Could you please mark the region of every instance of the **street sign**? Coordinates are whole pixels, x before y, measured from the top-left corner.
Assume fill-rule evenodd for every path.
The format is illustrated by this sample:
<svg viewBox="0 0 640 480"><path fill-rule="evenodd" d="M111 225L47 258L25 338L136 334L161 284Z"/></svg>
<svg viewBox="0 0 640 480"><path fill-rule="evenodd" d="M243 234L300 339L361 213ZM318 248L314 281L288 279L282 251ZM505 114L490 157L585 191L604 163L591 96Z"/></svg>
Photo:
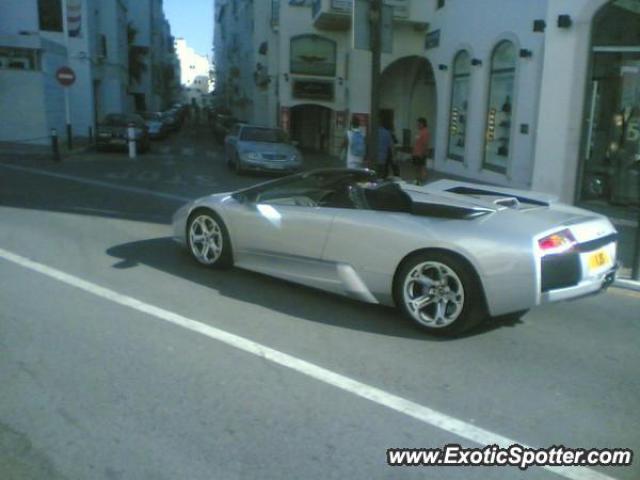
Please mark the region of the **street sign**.
<svg viewBox="0 0 640 480"><path fill-rule="evenodd" d="M370 11L370 0L354 0L353 25L353 43L355 49L367 50L371 50L371 34ZM383 4L382 9L382 21L381 44L383 53L392 53L393 45L393 27L394 7L391 5Z"/></svg>
<svg viewBox="0 0 640 480"><path fill-rule="evenodd" d="M58 69L56 73L56 79L62 86L67 87L71 86L75 82L76 78L75 72L69 67L63 66Z"/></svg>

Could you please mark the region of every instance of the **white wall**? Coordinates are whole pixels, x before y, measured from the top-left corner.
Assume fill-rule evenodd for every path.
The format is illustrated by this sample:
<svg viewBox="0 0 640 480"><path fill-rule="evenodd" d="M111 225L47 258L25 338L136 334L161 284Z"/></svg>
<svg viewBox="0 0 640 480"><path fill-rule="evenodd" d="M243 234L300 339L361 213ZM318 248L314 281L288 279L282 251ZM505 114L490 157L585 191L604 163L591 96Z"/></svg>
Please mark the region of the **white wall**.
<svg viewBox="0 0 640 480"><path fill-rule="evenodd" d="M514 0L457 0L446 3L444 8L432 12L431 31L441 30L440 46L426 51L426 56L433 66L437 84L438 98L437 133L434 138L436 169L473 179L501 184L525 187L529 186L533 159L533 146L536 133L539 80L544 51L544 35L533 31L533 20L546 18L546 0L531 2L517 2L516 8ZM522 47L532 51L532 58L517 60L515 90L510 152L511 158L506 175L483 169L491 56L496 44L502 40L511 40L519 51ZM472 70L468 112L465 163L447 159L448 126L451 95L452 64L456 52L466 49L472 57L482 60L482 66L471 66ZM520 133L521 124L529 125L529 134ZM441 64L449 67L445 72L438 69Z"/></svg>
<svg viewBox="0 0 640 480"><path fill-rule="evenodd" d="M53 45L45 41L43 45L43 51L40 71L0 69L0 141L17 142L25 141L30 144L49 144L50 128L56 128L61 139L65 131L65 121L63 91L54 78L55 71L66 62L66 52L63 46Z"/></svg>
<svg viewBox="0 0 640 480"><path fill-rule="evenodd" d="M16 35L19 31L23 31L37 33L39 29L39 20L36 0L1 0L0 28L0 35Z"/></svg>

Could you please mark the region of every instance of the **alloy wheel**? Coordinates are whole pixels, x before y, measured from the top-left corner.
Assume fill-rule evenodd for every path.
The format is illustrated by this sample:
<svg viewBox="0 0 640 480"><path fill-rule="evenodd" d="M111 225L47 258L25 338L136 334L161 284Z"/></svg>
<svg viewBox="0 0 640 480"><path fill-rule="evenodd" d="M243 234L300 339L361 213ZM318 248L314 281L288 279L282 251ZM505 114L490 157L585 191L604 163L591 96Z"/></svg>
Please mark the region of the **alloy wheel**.
<svg viewBox="0 0 640 480"><path fill-rule="evenodd" d="M455 322L461 314L464 308L465 296L463 284L456 272L448 266L443 263L435 261L428 261L416 265L405 278L403 289L403 300L411 316L419 323L430 328L444 328Z"/></svg>
<svg viewBox="0 0 640 480"><path fill-rule="evenodd" d="M224 240L221 227L215 219L208 215L202 214L193 219L190 225L189 232L189 246L192 254L199 262L205 265L213 265L219 260L222 253Z"/></svg>

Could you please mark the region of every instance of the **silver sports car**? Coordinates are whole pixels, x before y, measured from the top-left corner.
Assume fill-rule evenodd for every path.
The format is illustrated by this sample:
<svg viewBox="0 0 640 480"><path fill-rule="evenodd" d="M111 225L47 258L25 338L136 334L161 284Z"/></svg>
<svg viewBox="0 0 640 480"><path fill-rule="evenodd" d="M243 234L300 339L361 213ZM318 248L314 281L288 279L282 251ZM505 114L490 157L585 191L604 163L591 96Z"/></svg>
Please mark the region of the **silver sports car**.
<svg viewBox="0 0 640 480"><path fill-rule="evenodd" d="M570 299L599 292L614 282L616 267L617 233L607 217L560 203L542 194L445 180L418 187L397 181L379 181L371 170L326 169L289 176L232 193L217 194L198 199L182 207L173 217L174 235L200 264L212 267L237 266L367 302L396 306L416 323L433 334L456 335L490 317L525 311L542 303Z"/></svg>

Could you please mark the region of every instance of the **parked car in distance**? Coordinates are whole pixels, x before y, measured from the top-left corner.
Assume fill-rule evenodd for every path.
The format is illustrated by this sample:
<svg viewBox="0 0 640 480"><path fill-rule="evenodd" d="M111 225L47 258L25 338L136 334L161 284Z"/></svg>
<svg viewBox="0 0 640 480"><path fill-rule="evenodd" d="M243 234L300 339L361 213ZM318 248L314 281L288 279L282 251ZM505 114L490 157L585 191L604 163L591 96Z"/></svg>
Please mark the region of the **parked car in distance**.
<svg viewBox="0 0 640 480"><path fill-rule="evenodd" d="M159 139L163 139L167 137L169 133L169 124L167 123L161 112L148 112L141 114L144 120L147 127L149 133L149 137L153 140Z"/></svg>
<svg viewBox="0 0 640 480"><path fill-rule="evenodd" d="M134 134L138 147L138 151L145 152L149 150L150 146L150 139L148 129L143 118L139 115L133 114L112 113L106 115L103 120L97 125L96 146L96 150L119 149L127 149L128 145L127 130L130 124L134 126Z"/></svg>
<svg viewBox="0 0 640 480"><path fill-rule="evenodd" d="M234 169L236 173L240 174L246 171L265 171L291 173L300 171L303 161L302 153L290 142L286 133L278 129L246 124L237 124L225 140L225 156L228 167Z"/></svg>
<svg viewBox="0 0 640 480"><path fill-rule="evenodd" d="M179 113L175 110L169 110L162 113L164 122L169 130L174 132L180 130L182 123Z"/></svg>

